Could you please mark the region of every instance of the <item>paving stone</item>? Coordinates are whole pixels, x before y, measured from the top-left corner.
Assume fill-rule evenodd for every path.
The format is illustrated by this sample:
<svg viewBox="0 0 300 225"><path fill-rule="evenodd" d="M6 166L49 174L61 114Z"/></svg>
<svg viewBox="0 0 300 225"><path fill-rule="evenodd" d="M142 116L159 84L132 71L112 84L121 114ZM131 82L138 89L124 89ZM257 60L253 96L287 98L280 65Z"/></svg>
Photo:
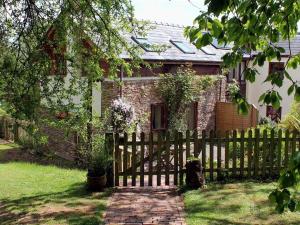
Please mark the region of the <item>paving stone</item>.
<svg viewBox="0 0 300 225"><path fill-rule="evenodd" d="M178 196L175 187L169 186L164 186L160 187L120 187L116 189L115 193L111 196L107 210L104 216L105 225L187 225L184 221L183 201L182 197Z"/></svg>

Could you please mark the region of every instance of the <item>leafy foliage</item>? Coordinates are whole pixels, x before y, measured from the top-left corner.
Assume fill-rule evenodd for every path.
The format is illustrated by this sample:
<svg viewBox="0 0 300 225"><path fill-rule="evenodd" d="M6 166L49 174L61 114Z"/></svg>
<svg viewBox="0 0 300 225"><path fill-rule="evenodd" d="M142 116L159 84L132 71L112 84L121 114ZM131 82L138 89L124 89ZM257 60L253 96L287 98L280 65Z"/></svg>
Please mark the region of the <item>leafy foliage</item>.
<svg viewBox="0 0 300 225"><path fill-rule="evenodd" d="M300 132L300 103L295 101L294 101L289 112L287 114L283 119L280 124L283 128L290 130L298 130L296 131Z"/></svg>
<svg viewBox="0 0 300 225"><path fill-rule="evenodd" d="M276 209L279 213L283 213L285 209L289 209L291 211L299 210L299 200L297 194L300 175L300 152L297 152L291 161L289 165L288 169L282 172L278 181L278 188L272 192L269 196L269 200L273 203L276 204Z"/></svg>
<svg viewBox="0 0 300 225"><path fill-rule="evenodd" d="M227 91L232 101L239 92L240 92L240 88L238 83L234 78L233 82L228 84L227 87Z"/></svg>
<svg viewBox="0 0 300 225"><path fill-rule="evenodd" d="M287 68L297 68L300 62L299 54L293 55L289 44L288 53L282 47L278 47L277 43L281 40L286 40L290 43L291 39L297 34L297 24L300 19L300 2L296 0L272 1L257 1L247 0L243 1L229 0L208 0L204 2L208 7L207 11L200 14L194 21L194 26L188 27L185 33L194 44L199 48L211 44L215 38L220 45L231 44L232 50L225 54L223 58L224 66L228 68L235 68L242 60L244 55L251 57L253 61L252 65L248 64L243 72L246 80L254 82L258 73L254 66L263 66L266 61L276 60L280 61L283 54L288 55L288 60L285 66ZM291 84L287 94L294 94L295 100L300 101L300 89L299 82L289 75L288 71L284 71L281 75L275 72L270 74L265 82L271 83L272 88L262 95L260 99L263 103L271 104L277 109L280 105L281 97L278 92L274 90L274 87L281 87L285 80ZM245 99L240 95L235 95L235 101L239 106L240 111L246 112L248 107Z"/></svg>
<svg viewBox="0 0 300 225"><path fill-rule="evenodd" d="M140 51L138 47L127 42L124 37L124 33L134 33L140 36L145 35L144 30L148 25L144 22L139 22L134 18L132 6L130 0L82 0L26 1L3 0L1 4L0 13L0 85L0 100L6 107L8 113L14 118L29 121L35 134L33 137L40 138L39 132L41 127L48 125L63 129L68 134L75 131L80 136L83 143L82 148L91 153L95 139L93 130L95 113L93 113L93 90L99 89L99 81L105 76L115 78L122 66L126 74L131 75L132 69L138 67L142 61L138 56ZM130 63L119 57L122 52L127 52L131 59ZM68 115L63 119L57 120L56 113L62 113ZM108 64L109 70L105 70L99 62Z"/></svg>
<svg viewBox="0 0 300 225"><path fill-rule="evenodd" d="M110 108L110 122L112 126L114 132L118 132L121 133L131 126L132 126L135 120L135 115L134 108L128 103L123 100L124 99L119 98L119 99L114 100Z"/></svg>
<svg viewBox="0 0 300 225"><path fill-rule="evenodd" d="M168 116L168 128L172 130L186 130L183 128L184 120L184 114L188 105L194 101L198 101L202 93L206 90L214 85L217 79L217 78L210 76L205 76L197 77L195 71L188 67L181 67L173 74L161 74L160 79L157 86L157 89L164 100L167 106Z"/></svg>

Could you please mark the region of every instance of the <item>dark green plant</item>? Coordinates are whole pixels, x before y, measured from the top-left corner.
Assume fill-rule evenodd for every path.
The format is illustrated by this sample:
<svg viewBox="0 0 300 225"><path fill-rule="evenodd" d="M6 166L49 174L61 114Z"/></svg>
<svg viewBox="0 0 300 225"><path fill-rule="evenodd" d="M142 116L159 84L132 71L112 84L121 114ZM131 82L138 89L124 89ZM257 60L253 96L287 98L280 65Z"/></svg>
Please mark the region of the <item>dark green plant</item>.
<svg viewBox="0 0 300 225"><path fill-rule="evenodd" d="M272 203L276 205L276 209L279 213L283 213L285 209L288 209L293 212L293 211L300 210L299 198L299 194L300 170L300 152L297 152L290 162L288 168L282 172L278 181L278 187L269 195L269 199Z"/></svg>
<svg viewBox="0 0 300 225"><path fill-rule="evenodd" d="M206 90L212 87L219 78L220 77L206 76L197 76L195 71L188 67L181 66L175 73L161 74L160 79L157 86L157 89L164 100L166 104L168 113L168 128L171 130L177 130L182 131L186 130L186 126L184 118L187 106L191 103L195 101L199 101L202 93Z"/></svg>

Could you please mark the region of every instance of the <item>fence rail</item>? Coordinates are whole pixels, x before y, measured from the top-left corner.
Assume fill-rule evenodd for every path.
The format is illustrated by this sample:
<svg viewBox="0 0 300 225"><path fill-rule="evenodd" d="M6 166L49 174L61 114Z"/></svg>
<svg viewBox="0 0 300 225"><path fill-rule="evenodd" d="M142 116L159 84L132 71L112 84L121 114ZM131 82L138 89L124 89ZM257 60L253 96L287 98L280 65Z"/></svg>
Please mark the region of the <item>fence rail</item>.
<svg viewBox="0 0 300 225"><path fill-rule="evenodd" d="M206 180L212 181L233 178L272 178L278 176L281 169L287 167L292 155L299 151L300 141L300 137L298 132L266 130L262 132L256 128L255 130L226 132L225 137L221 137L218 132L212 131L209 132L203 131L201 133L188 131L184 133L178 132L171 134L168 132L161 133L139 134L134 133L130 134L115 134L114 139L114 181L116 186L123 185L125 186L130 185L135 186L171 184L178 185L184 184L185 170L185 166L188 159L192 157L197 158L201 160Z"/></svg>

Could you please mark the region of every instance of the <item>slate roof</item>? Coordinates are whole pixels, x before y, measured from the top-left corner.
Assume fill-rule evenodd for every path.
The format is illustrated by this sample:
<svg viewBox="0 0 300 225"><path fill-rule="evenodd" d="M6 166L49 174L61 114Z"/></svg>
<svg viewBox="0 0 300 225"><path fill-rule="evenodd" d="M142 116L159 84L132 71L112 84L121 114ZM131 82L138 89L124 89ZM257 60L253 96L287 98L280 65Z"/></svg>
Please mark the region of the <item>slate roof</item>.
<svg viewBox="0 0 300 225"><path fill-rule="evenodd" d="M167 61L193 62L200 62L213 63L211 62L221 63L222 61L221 57L229 50L218 49L211 45L205 47L204 49L206 52L198 49L192 44L184 37L184 27L182 26L169 24L153 23L154 29L149 30L146 37L151 43L159 45L167 45L170 47L165 51L160 53L156 52L150 52L142 50L141 58L144 60ZM181 41L190 48L194 50L195 54L187 54L183 52L170 42L170 40L177 41ZM136 43L132 39L132 35L126 35L127 40L132 43ZM123 58L129 58L129 56L125 53L120 56ZM207 54L208 51L211 54Z"/></svg>
<svg viewBox="0 0 300 225"><path fill-rule="evenodd" d="M143 60L154 61L192 62L207 63L222 63L222 56L230 50L217 48L212 45L205 46L202 50L198 49L192 44L184 36L184 26L153 22L153 28L148 31L146 38L152 43L158 45L168 45L169 47L166 51L158 53L159 52L150 52L145 50L141 48L141 56L140 56ZM291 50L293 55L300 53L300 33L298 33L295 38L291 39ZM195 54L188 54L183 52L170 42L170 40L177 41L181 41L195 52ZM284 48L286 54L289 54L289 50L288 41L280 41L277 45ZM126 34L126 39L130 42L137 45L137 43L132 39L132 35L134 38L135 36L131 34ZM120 56L123 58L129 58L129 54L124 53ZM249 58L249 54L245 54L243 58Z"/></svg>
<svg viewBox="0 0 300 225"><path fill-rule="evenodd" d="M299 54L300 52L300 33L298 33L295 38L292 39L290 45L291 43L291 49L292 55ZM283 47L285 49L285 53L288 54L289 54L289 48L288 41L282 41L278 42L277 46Z"/></svg>

